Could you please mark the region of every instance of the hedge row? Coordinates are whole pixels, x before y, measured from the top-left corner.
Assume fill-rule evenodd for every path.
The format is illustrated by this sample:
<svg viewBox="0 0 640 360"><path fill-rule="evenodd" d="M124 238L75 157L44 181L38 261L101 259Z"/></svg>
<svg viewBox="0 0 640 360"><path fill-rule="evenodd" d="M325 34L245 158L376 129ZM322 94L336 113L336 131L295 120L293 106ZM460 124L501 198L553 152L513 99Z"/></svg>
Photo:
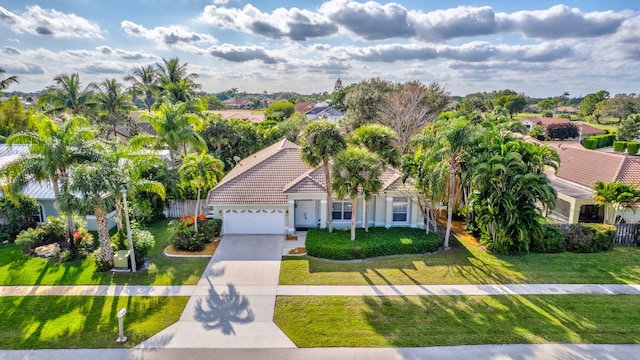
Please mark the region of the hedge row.
<svg viewBox="0 0 640 360"><path fill-rule="evenodd" d="M325 229L310 229L306 236L305 246L308 255L320 258L339 260L348 260L369 258L389 255L412 254L420 254L438 251L442 242L435 233L426 234L424 230L411 228L371 228L368 233L362 229L356 229L356 240L350 241L350 231L334 230L331 234Z"/></svg>
<svg viewBox="0 0 640 360"><path fill-rule="evenodd" d="M615 134L605 134L601 135L592 136L585 138L582 142L583 146L588 149L595 149L613 146L616 136Z"/></svg>
<svg viewBox="0 0 640 360"><path fill-rule="evenodd" d="M612 225L600 224L581 224L568 225L548 224L544 225L544 235L540 238L532 238L530 249L531 252L545 253L557 253L565 251L580 253L591 253L600 252L608 250L612 247L614 238L616 233L616 227Z"/></svg>
<svg viewBox="0 0 640 360"><path fill-rule="evenodd" d="M628 141L615 141L613 144L613 150L616 152L624 152L626 148L628 154L633 156L637 155L640 148L640 142Z"/></svg>

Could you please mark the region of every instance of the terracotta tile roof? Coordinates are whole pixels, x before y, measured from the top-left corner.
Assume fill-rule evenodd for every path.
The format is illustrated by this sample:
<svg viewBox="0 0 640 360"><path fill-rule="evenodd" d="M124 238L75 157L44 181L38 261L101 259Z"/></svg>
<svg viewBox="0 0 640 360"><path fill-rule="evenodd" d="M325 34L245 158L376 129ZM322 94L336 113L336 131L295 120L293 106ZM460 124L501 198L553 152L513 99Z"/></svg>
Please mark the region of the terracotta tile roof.
<svg viewBox="0 0 640 360"><path fill-rule="evenodd" d="M556 175L558 177L591 188L596 181L610 182L615 181L620 181L631 184L640 184L640 158L617 153L610 153L586 149L576 142L547 142L546 145L556 149L561 160L561 165Z"/></svg>
<svg viewBox="0 0 640 360"><path fill-rule="evenodd" d="M253 123L258 123L264 121L265 115L264 113L255 113L251 110L212 110L207 112L215 114L219 114L224 119L237 119L249 121Z"/></svg>
<svg viewBox="0 0 640 360"><path fill-rule="evenodd" d="M282 205L287 204L288 198L283 192L283 187L310 169L302 160L299 153L299 146L285 139L268 147L249 157L244 159L237 164L208 195L207 201L208 205L221 204L277 204Z"/></svg>
<svg viewBox="0 0 640 360"><path fill-rule="evenodd" d="M208 195L207 202L208 206L223 204L242 205L255 204L284 205L288 203L288 194L326 193L326 185L323 167L311 168L300 158L299 146L285 139L262 150L238 163ZM385 167L382 176L383 187L381 192L407 190L412 189L410 184L404 185L401 181L401 174L393 168Z"/></svg>

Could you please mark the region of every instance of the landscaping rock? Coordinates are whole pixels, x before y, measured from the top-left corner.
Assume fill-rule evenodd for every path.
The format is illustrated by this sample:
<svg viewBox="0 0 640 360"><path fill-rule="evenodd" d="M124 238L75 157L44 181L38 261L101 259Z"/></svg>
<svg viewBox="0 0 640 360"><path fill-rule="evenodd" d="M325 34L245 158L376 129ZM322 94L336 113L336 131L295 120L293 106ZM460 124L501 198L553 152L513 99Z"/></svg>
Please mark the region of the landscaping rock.
<svg viewBox="0 0 640 360"><path fill-rule="evenodd" d="M34 250L36 255L47 258L54 257L58 254L61 250L59 243L51 243L53 244L45 245L38 247Z"/></svg>
<svg viewBox="0 0 640 360"><path fill-rule="evenodd" d="M9 244L9 240L6 240L1 243L6 245L7 244Z"/></svg>

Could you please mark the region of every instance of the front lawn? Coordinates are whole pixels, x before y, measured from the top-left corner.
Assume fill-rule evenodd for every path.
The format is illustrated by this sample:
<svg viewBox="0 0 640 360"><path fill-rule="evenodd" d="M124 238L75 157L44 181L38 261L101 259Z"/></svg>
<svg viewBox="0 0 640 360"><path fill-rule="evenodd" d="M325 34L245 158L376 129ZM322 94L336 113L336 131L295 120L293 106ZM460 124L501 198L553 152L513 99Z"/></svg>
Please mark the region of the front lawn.
<svg viewBox="0 0 640 360"><path fill-rule="evenodd" d="M56 296L36 296L32 297L0 297L0 349L42 349L105 348L132 347L164 329L178 320L188 300L187 297L81 297ZM123 345L117 344L118 332L117 312L126 306L127 312L124 318L124 331L129 340Z"/></svg>
<svg viewBox="0 0 640 360"><path fill-rule="evenodd" d="M410 255L379 258L351 262L323 260L309 257L287 257L281 264L280 285L384 285L389 284L402 285L425 284L484 284L507 283L598 283L602 284L625 283L640 283L640 247L616 247L606 252L590 254L569 253L551 254L493 255L485 250L471 238L461 237L462 241L452 240L450 250L428 255Z"/></svg>
<svg viewBox="0 0 640 360"><path fill-rule="evenodd" d="M637 295L551 295L546 296L469 296L399 297L277 297L274 321L298 347L416 347L484 344L559 343L628 344L640 344L640 315Z"/></svg>
<svg viewBox="0 0 640 360"><path fill-rule="evenodd" d="M167 228L167 222L163 221L151 225L146 228L154 235L156 244L149 254L152 264L146 269L133 273L120 273L113 275L109 273L97 273L94 261L91 257L67 263L58 263L39 258L35 258L25 255L16 245L0 245L0 285L83 285L106 284L153 285L189 285L196 284L210 259L206 258L168 258L163 253L164 249L170 244Z"/></svg>
<svg viewBox="0 0 640 360"><path fill-rule="evenodd" d="M350 237L350 231L336 230L330 233L325 229L310 229L306 236L305 246L309 255L321 258L337 260L346 260L403 254L418 254L438 251L441 245L441 241L435 233L427 234L422 229L400 227L387 229L378 227L372 228L367 232L360 228L356 229L356 238L352 241Z"/></svg>

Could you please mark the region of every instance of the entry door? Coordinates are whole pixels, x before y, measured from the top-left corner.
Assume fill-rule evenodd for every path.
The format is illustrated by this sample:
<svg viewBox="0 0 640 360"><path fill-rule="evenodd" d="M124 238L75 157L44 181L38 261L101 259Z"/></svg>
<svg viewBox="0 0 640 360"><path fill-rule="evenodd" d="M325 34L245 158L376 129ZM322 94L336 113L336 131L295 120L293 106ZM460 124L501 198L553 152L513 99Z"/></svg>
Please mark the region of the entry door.
<svg viewBox="0 0 640 360"><path fill-rule="evenodd" d="M317 226L317 219L315 209L315 201L311 200L307 200L303 201L296 201L295 216L295 227L306 227L308 228Z"/></svg>

